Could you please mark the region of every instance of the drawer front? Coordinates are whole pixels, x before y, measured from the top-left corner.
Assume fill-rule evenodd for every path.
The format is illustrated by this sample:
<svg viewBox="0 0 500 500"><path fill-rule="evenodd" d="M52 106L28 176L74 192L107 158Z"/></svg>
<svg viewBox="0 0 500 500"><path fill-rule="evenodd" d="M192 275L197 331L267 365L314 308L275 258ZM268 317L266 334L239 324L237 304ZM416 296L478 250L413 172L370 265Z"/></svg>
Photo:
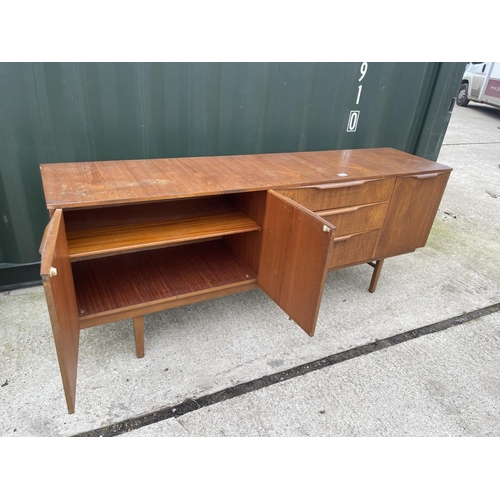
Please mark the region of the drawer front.
<svg viewBox="0 0 500 500"><path fill-rule="evenodd" d="M380 230L378 229L372 231L344 236L334 240L332 253L331 253L328 265L329 269L346 266L360 262L372 259L374 255L377 241Z"/></svg>
<svg viewBox="0 0 500 500"><path fill-rule="evenodd" d="M359 233L381 228L383 224L388 205L387 202L368 205L361 205L317 212L321 217L337 227L335 234L335 238L350 234Z"/></svg>
<svg viewBox="0 0 500 500"><path fill-rule="evenodd" d="M318 185L280 191L279 192L311 210L316 211L351 206L368 204L389 201L395 182L395 178L385 179L368 180Z"/></svg>

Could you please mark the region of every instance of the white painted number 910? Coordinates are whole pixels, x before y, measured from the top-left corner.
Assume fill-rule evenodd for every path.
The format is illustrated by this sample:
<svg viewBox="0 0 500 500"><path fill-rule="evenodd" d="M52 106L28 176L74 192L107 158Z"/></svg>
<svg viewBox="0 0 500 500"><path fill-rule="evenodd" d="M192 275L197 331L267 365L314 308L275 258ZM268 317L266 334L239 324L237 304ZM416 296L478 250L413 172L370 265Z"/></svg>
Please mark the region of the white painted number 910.
<svg viewBox="0 0 500 500"><path fill-rule="evenodd" d="M347 132L356 132L359 119L360 111L358 110L352 110L350 113L347 126ZM368 62L364 62L361 64L360 71L361 75L358 81L361 82L365 76L367 72L368 66ZM362 91L363 85L358 85L358 91L356 101L356 105L359 105Z"/></svg>

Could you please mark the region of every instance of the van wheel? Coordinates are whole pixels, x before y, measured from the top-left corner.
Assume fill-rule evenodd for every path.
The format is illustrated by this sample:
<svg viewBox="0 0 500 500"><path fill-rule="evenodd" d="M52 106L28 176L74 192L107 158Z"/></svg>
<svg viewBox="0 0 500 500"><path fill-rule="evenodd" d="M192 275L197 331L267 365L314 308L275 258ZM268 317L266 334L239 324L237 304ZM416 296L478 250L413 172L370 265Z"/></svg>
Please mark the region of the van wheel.
<svg viewBox="0 0 500 500"><path fill-rule="evenodd" d="M469 101L467 97L468 91L468 83L463 83L460 87L457 98L457 104L464 107L468 105Z"/></svg>

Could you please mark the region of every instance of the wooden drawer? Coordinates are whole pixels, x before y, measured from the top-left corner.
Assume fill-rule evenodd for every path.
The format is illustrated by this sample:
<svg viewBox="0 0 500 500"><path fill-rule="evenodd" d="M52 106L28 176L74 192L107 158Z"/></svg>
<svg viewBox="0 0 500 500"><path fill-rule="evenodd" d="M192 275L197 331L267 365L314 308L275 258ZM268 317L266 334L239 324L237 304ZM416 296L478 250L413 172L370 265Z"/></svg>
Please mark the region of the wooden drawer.
<svg viewBox="0 0 500 500"><path fill-rule="evenodd" d="M357 181L317 185L279 191L279 192L311 210L316 211L351 206L368 204L389 201L395 182L395 178L388 179L372 179Z"/></svg>
<svg viewBox="0 0 500 500"><path fill-rule="evenodd" d="M372 259L374 255L377 241L380 230L377 229L372 231L344 236L339 238L335 238L328 265L329 269L346 266L360 262L366 261Z"/></svg>
<svg viewBox="0 0 500 500"><path fill-rule="evenodd" d="M384 220L388 205L388 201L369 205L360 205L322 211L318 212L321 217L337 227L335 234L336 237L357 233L369 231L381 228Z"/></svg>

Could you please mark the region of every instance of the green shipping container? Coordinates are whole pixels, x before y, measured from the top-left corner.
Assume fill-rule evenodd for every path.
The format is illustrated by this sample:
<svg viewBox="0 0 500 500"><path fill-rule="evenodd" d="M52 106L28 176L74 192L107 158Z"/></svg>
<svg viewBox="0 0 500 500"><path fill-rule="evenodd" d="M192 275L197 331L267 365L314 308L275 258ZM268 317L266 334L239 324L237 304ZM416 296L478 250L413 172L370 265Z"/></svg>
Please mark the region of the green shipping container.
<svg viewBox="0 0 500 500"><path fill-rule="evenodd" d="M39 282L39 246L48 215L45 205L39 169L41 163L147 158L241 154L378 147L392 147L433 160L438 156L466 63L371 63L0 63L0 290Z"/></svg>

